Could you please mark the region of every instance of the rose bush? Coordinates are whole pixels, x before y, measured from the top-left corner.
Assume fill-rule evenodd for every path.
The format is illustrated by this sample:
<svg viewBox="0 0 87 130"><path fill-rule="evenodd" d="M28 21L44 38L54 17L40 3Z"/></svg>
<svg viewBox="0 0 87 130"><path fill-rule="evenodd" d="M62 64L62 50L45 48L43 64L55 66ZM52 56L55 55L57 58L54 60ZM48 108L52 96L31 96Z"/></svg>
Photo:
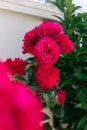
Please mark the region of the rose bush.
<svg viewBox="0 0 87 130"><path fill-rule="evenodd" d="M58 23L53 21L45 21L41 23L41 24L30 31L24 34L23 45L22 49L23 54L28 53L32 54L32 57L29 58L25 61L19 58L13 59L15 60L9 59L7 59L5 63L7 66L9 71L8 72L11 76L12 77L13 75L13 80L17 81L20 80L24 82L32 89L33 93L37 95L42 99L43 107L49 107L50 109L53 113L55 115L56 106L58 109L58 111L63 110L64 110L64 105L66 97L66 94L65 89L61 89L61 87L59 84L61 81L61 76L60 69L57 65L57 61L58 63L60 58L64 53L70 53L74 48L74 44L64 32L62 27L61 24ZM64 111L63 114L60 112L60 115L61 119L64 115Z"/></svg>

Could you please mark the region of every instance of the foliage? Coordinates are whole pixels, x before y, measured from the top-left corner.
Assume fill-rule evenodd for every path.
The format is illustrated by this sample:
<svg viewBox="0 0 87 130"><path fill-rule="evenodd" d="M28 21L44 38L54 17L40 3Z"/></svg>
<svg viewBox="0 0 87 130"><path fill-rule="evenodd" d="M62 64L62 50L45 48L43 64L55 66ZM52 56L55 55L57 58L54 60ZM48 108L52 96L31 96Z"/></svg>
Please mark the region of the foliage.
<svg viewBox="0 0 87 130"><path fill-rule="evenodd" d="M72 2L72 0L56 0L55 2L51 2L63 13L63 18L62 18L58 16L54 16L59 19L58 20L59 23L62 24L64 30L67 35L71 38L75 45L75 47L74 51L68 54L62 55L56 65L60 70L61 74L61 79L59 85L60 86L67 91L67 98L65 104L65 113L62 121L65 123L68 123L67 129L72 130L70 129L77 130L86 130L87 128L87 13L76 13L79 11L76 11L80 8L79 6L75 6Z"/></svg>

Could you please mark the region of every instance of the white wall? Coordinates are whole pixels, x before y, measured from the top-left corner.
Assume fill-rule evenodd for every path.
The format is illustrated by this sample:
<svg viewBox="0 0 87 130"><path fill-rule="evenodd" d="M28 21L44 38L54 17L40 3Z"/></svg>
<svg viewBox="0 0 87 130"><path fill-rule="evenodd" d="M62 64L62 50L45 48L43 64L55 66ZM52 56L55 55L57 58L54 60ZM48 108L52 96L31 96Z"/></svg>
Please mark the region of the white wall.
<svg viewBox="0 0 87 130"><path fill-rule="evenodd" d="M31 29L35 26L39 24L40 22L41 24L41 18L27 15L17 13L9 11L1 10L0 11L0 58L1 58L5 59L9 57L13 58L16 57L20 57L25 58L26 56L27 55L22 55L22 51L21 47L23 43L22 40L25 33L27 31Z"/></svg>
<svg viewBox="0 0 87 130"><path fill-rule="evenodd" d="M45 4L43 5L38 3L27 1L29 0L0 0L0 60L1 58L4 59L12 57L10 58L20 57L24 59L25 59L30 55L24 55L22 54L22 50L21 48L23 44L22 40L25 33L26 32L31 29L40 24L41 23L43 18L48 18L53 19L52 13L53 14L59 13L59 15L62 15L58 12L56 12L56 9L52 7L51 7L47 4L46 6Z"/></svg>

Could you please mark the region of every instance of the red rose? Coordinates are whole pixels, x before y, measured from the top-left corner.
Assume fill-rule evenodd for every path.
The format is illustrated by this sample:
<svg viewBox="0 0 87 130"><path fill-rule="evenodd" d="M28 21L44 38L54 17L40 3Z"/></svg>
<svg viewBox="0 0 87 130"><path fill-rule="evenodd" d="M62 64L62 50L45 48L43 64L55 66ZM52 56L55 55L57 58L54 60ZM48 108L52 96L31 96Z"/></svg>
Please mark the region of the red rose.
<svg viewBox="0 0 87 130"><path fill-rule="evenodd" d="M20 82L16 81L13 82L9 77L8 77L6 68L5 67L1 62L0 64L0 130L41 130L40 124L41 118L41 108L40 103L36 97L33 94L27 86ZM3 79L3 83L2 81Z"/></svg>
<svg viewBox="0 0 87 130"><path fill-rule="evenodd" d="M67 53L71 52L74 48L74 44L73 43L66 34L61 34L59 38L59 40L58 44L60 48L62 54L63 53Z"/></svg>
<svg viewBox="0 0 87 130"><path fill-rule="evenodd" d="M59 57L60 51L59 47L58 46L51 38L46 37L44 38L37 43L32 54L34 54L35 58L36 58L37 62L41 64L42 63L47 63L52 64L56 63Z"/></svg>
<svg viewBox="0 0 87 130"><path fill-rule="evenodd" d="M54 86L58 84L57 83L59 78L59 73L56 67L53 66L49 64L41 64L41 66L40 64L36 70L36 80L37 82L40 86L41 90L49 89L53 89Z"/></svg>
<svg viewBox="0 0 87 130"><path fill-rule="evenodd" d="M24 69L25 69L27 64L26 63L25 61L19 58L16 58L13 60L10 58L6 60L6 64L8 68L8 72L12 75L24 75L25 73L24 74Z"/></svg>
<svg viewBox="0 0 87 130"><path fill-rule="evenodd" d="M28 53L32 53L33 50L35 46L39 39L39 36L37 32L37 28L35 28L30 31L26 33L25 34L23 41L24 41L23 48L22 46L23 52L22 50L23 54Z"/></svg>
<svg viewBox="0 0 87 130"><path fill-rule="evenodd" d="M49 21L44 21L38 28L38 32L41 38L43 37L47 37L52 38L55 42L56 40L56 38L60 36L59 35L64 33L63 30L62 26L58 23L57 22Z"/></svg>
<svg viewBox="0 0 87 130"><path fill-rule="evenodd" d="M60 105L64 104L66 96L66 92L64 90L60 89L60 91L59 89L57 94L58 100L58 105Z"/></svg>

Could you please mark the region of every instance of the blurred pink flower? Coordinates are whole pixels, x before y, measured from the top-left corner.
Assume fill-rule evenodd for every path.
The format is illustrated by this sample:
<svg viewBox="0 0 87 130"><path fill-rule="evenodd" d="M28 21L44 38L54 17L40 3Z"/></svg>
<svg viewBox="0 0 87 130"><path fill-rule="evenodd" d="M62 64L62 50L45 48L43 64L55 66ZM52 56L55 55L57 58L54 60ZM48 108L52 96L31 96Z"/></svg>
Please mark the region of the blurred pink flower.
<svg viewBox="0 0 87 130"><path fill-rule="evenodd" d="M41 105L39 101L31 91L26 85L20 82L16 81L12 81L8 76L6 68L3 63L0 62L0 130L41 130L40 122L41 120L41 115L42 117L40 110L41 112Z"/></svg>

